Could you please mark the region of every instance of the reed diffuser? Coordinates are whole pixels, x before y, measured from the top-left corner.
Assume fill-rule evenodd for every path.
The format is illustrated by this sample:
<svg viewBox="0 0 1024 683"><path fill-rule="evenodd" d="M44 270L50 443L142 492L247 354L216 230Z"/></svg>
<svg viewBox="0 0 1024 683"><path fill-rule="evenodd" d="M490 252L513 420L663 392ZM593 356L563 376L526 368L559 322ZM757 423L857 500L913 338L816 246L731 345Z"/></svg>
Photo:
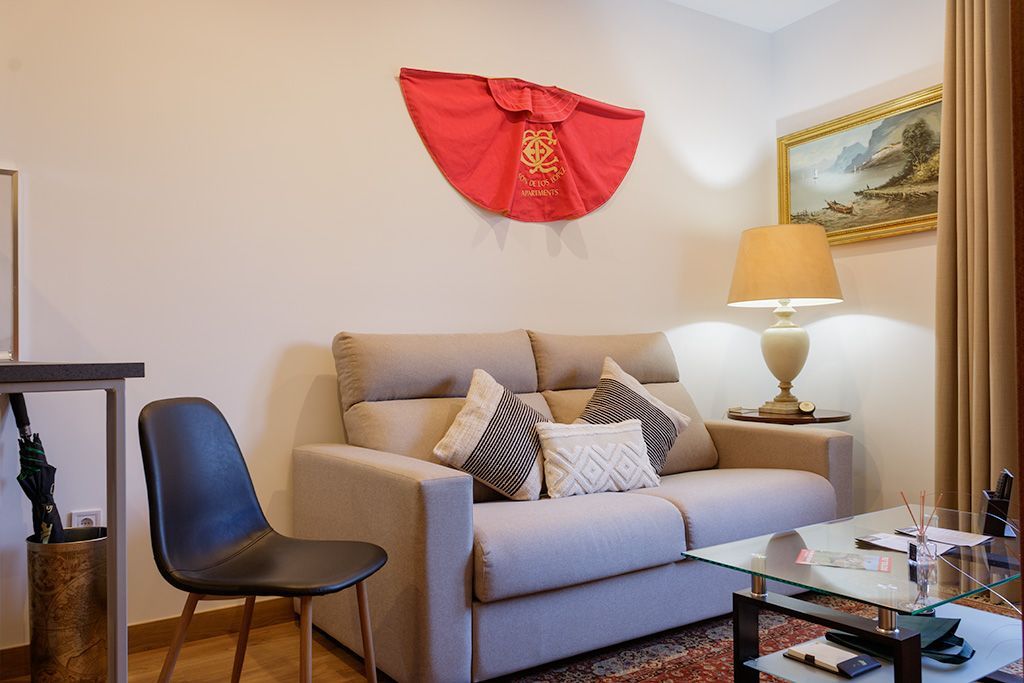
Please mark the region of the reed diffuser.
<svg viewBox="0 0 1024 683"><path fill-rule="evenodd" d="M928 541L927 532L935 518L937 510L942 498L940 491L930 516L925 517L925 507L926 491L921 490L919 500L919 515L915 516L914 512L905 495L901 490L900 494L914 524L916 530L915 541L909 548L909 562L914 567L919 590L919 598L927 595L928 587L937 571L937 547L935 543Z"/></svg>

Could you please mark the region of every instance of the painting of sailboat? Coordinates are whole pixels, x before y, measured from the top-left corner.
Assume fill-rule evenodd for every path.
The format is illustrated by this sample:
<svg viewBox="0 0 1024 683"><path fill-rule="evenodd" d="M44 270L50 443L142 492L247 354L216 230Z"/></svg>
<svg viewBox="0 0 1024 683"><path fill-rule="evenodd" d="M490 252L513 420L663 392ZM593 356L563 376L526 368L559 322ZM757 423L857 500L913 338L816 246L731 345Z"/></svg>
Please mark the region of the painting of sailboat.
<svg viewBox="0 0 1024 683"><path fill-rule="evenodd" d="M779 139L780 184L780 222L817 223L824 227L831 243L836 244L931 229L935 227L938 197L938 174L941 125L941 85Z"/></svg>

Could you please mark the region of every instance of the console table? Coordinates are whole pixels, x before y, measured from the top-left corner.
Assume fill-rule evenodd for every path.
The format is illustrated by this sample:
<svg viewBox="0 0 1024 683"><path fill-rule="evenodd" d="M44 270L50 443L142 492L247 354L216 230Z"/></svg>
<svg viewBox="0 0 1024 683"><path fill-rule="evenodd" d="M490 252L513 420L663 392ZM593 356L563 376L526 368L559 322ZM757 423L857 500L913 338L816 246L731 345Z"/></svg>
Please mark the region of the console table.
<svg viewBox="0 0 1024 683"><path fill-rule="evenodd" d="M122 683L127 680L126 548L125 441L125 379L144 377L144 363L61 363L6 361L0 363L0 394L103 390L106 396L106 458L107 558L107 601L108 667L107 680Z"/></svg>

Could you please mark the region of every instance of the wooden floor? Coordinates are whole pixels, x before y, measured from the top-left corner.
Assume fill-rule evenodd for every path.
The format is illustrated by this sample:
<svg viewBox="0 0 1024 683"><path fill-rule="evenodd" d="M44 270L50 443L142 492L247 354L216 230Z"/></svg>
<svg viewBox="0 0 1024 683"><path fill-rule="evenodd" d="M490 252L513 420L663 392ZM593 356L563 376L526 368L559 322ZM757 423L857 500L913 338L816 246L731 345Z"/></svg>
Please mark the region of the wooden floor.
<svg viewBox="0 0 1024 683"><path fill-rule="evenodd" d="M261 683L294 682L298 679L299 656L299 630L297 621L256 628L251 631L241 681L245 683ZM225 635L185 643L172 679L173 683L221 683L230 679L235 645L235 635ZM365 681L361 659L328 637L314 629L313 660L313 678L316 683ZM152 683L156 681L167 649L163 648L134 653L128 657L129 683ZM29 676L3 680L29 683ZM379 673L380 681L392 681L386 676Z"/></svg>

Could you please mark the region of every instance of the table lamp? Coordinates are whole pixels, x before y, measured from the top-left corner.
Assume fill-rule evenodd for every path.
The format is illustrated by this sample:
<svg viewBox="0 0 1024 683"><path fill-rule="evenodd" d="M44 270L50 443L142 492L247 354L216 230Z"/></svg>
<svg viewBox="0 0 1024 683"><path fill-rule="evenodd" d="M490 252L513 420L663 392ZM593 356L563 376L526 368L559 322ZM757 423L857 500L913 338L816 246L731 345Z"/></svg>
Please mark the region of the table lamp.
<svg viewBox="0 0 1024 683"><path fill-rule="evenodd" d="M742 233L727 305L738 307L774 308L776 322L764 331L761 337L761 348L767 367L779 381L780 394L760 407L760 411L768 413L799 413L799 401L791 392L793 382L804 366L809 349L809 335L791 320L796 307L841 303L842 294L825 232L821 226L812 224L788 224L750 228Z"/></svg>

